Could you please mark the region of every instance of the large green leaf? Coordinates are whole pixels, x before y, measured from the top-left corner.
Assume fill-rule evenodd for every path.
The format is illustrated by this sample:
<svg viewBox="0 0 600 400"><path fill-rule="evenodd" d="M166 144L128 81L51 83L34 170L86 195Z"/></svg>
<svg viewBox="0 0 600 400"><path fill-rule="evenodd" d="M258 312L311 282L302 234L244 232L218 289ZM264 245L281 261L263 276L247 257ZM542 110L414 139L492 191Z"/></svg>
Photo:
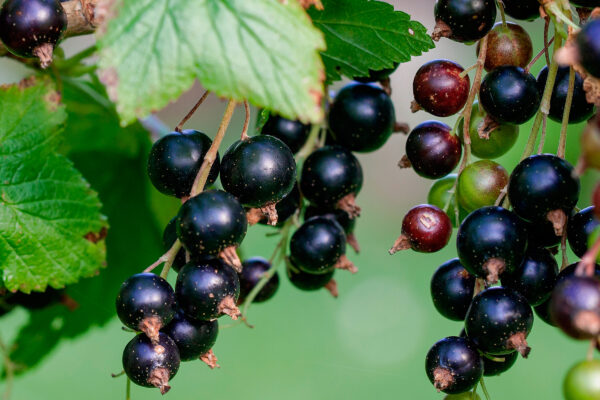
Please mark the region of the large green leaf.
<svg viewBox="0 0 600 400"><path fill-rule="evenodd" d="M321 103L324 74L318 51L325 47L321 33L313 27L305 12L295 0L283 2L275 0L105 0L112 3L112 16L99 30L98 43L100 50L100 75L124 123L128 123L168 104L191 86L196 78L208 89L221 96L238 100L247 99L255 105L274 110L287 117L315 122L322 118Z"/></svg>
<svg viewBox="0 0 600 400"><path fill-rule="evenodd" d="M412 56L417 56L434 47L433 42L427 33L425 27L417 21L412 21L409 15L400 11L395 11L392 5L381 1L359 0L323 0L324 10L318 10L314 8L309 9L309 13L316 27L324 33L327 45L327 49L322 54L328 81L337 81L344 75L351 78L367 76L370 70L379 70L393 67L394 63L408 62Z"/></svg>
<svg viewBox="0 0 600 400"><path fill-rule="evenodd" d="M33 290L44 290L47 284L57 288L76 282L82 277L94 275L102 267L105 260L105 251L102 233L107 227L106 221L100 212L100 202L96 194L67 158L56 153L59 135L66 116L64 109L58 102L60 98L47 82L28 82L23 85L0 88L0 173L0 268L5 286L10 290L20 290L26 292Z"/></svg>

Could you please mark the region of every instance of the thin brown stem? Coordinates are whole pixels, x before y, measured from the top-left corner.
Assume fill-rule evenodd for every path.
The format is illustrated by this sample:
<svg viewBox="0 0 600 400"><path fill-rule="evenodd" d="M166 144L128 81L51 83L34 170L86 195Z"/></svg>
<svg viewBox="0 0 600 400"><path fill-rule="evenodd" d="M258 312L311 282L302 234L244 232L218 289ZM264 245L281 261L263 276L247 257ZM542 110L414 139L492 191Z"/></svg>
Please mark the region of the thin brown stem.
<svg viewBox="0 0 600 400"><path fill-rule="evenodd" d="M181 132L183 127L185 124L194 114L203 103L206 99L210 93L207 89L197 102L176 127L175 130L177 132Z"/></svg>
<svg viewBox="0 0 600 400"><path fill-rule="evenodd" d="M247 100L244 100L243 105L244 103L245 115L245 119L241 135L241 140L246 140L249 138L248 134L248 130L250 122L251 113L250 112L250 108L249 104Z"/></svg>
<svg viewBox="0 0 600 400"><path fill-rule="evenodd" d="M525 70L529 72L530 70L539 59L544 55L546 55L548 63L549 66L549 63L550 59L548 53L548 49L555 39L555 37L553 37L549 42L544 44L544 48L533 58L527 66Z"/></svg>
<svg viewBox="0 0 600 400"><path fill-rule="evenodd" d="M545 19L544 32L544 52L546 61L546 65L550 66L551 60L550 62L549 47L551 43L550 41L549 43L549 35L550 19L547 15L544 19Z"/></svg>
<svg viewBox="0 0 600 400"><path fill-rule="evenodd" d="M542 130L539 144L537 153L540 154L544 151L543 150L545 144L547 128L547 121L548 117L545 113L543 116L542 123Z"/></svg>
<svg viewBox="0 0 600 400"><path fill-rule="evenodd" d="M575 74L575 70L570 66L569 83L567 95L565 102L560 134L559 145L557 153L557 156L564 159L565 158L567 138L567 131L569 122L570 112L572 104L574 94Z"/></svg>
<svg viewBox="0 0 600 400"><path fill-rule="evenodd" d="M169 260L172 263L182 246L181 242L178 240L176 240L168 251L160 257L152 264L142 272L150 272L160 265L164 263L169 263Z"/></svg>

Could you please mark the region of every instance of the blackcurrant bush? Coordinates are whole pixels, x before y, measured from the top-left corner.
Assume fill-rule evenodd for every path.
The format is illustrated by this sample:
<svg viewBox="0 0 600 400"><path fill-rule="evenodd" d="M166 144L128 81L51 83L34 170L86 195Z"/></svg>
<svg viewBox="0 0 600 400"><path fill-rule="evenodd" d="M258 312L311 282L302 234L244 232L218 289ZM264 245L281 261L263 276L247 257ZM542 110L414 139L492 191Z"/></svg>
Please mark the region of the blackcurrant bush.
<svg viewBox="0 0 600 400"><path fill-rule="evenodd" d="M595 206L586 208L575 214L569 219L567 227L567 235L569 244L574 253L580 258L584 256L588 249L588 243L590 236L599 225L600 227L600 221L595 216Z"/></svg>
<svg viewBox="0 0 600 400"><path fill-rule="evenodd" d="M506 14L516 19L523 20L532 20L540 17L540 3L536 0L502 0L504 5L504 9Z"/></svg>
<svg viewBox="0 0 600 400"><path fill-rule="evenodd" d="M438 251L445 247L449 241L452 233L452 224L447 214L437 207L430 205L419 205L410 209L403 219L402 224L402 233L388 253L392 254L402 250L412 249L418 252L429 253Z"/></svg>
<svg viewBox="0 0 600 400"><path fill-rule="evenodd" d="M565 377L563 384L563 394L565 400L591 400L600 398L600 385L597 384L600 380L600 361L596 360L585 360L576 364L570 369Z"/></svg>
<svg viewBox="0 0 600 400"><path fill-rule="evenodd" d="M475 342L477 348L486 353L493 355L504 355L517 351L526 358L530 351L526 339L530 332L533 324L533 312L526 299L518 293L503 287L492 287L484 290L474 297L465 319L465 329L468 337Z"/></svg>
<svg viewBox="0 0 600 400"><path fill-rule="evenodd" d="M334 268L347 269L356 273L356 267L349 261L345 255L346 247L346 238L342 227L335 221L325 217L313 217L302 224L294 233L290 241L290 257L294 264L304 272L316 274L325 273Z"/></svg>
<svg viewBox="0 0 600 400"><path fill-rule="evenodd" d="M557 236L561 236L567 217L578 201L580 186L579 179L573 172L573 167L565 160L550 154L543 154L530 156L519 163L512 172L509 183L508 196L515 213L525 220L532 222L550 220L554 225Z"/></svg>
<svg viewBox="0 0 600 400"><path fill-rule="evenodd" d="M529 249L522 263L512 272L503 274L501 280L504 287L518 292L526 298L531 306L536 306L544 302L549 298L554 287L558 273L558 266L555 259L549 251L545 249Z"/></svg>
<svg viewBox="0 0 600 400"><path fill-rule="evenodd" d="M519 353L515 351L506 355L498 356L490 356L482 355L482 358L484 366L484 376L497 376L509 370L515 363L518 357Z"/></svg>
<svg viewBox="0 0 600 400"><path fill-rule="evenodd" d="M175 291L178 305L187 317L198 320L211 320L227 314L234 320L240 316L240 312L236 305L240 290L240 283L237 273L228 265L219 259L207 259L200 262L193 262L186 264L178 274Z"/></svg>
<svg viewBox="0 0 600 400"><path fill-rule="evenodd" d="M155 142L150 151L147 169L149 177L156 189L165 194L180 197L189 196L195 179L200 169L206 154L213 141L204 133L193 130L185 130L181 132L173 132L166 135ZM220 163L218 153L208 176L208 184L214 183L219 173Z"/></svg>
<svg viewBox="0 0 600 400"><path fill-rule="evenodd" d="M469 307L474 294L476 277L467 272L461 264L459 260L455 258L444 263L436 270L431 280L430 287L432 300L437 311L445 317L452 320L463 321Z"/></svg>
<svg viewBox="0 0 600 400"><path fill-rule="evenodd" d="M519 132L519 126L510 124L501 124L488 134L479 135L479 128L485 123L486 114L479 106L479 102L474 102L471 117L469 130L471 142L471 151L474 156L484 159L495 159L505 154L515 145ZM463 143L464 125L464 119L461 119L458 130L459 138Z"/></svg>
<svg viewBox="0 0 600 400"><path fill-rule="evenodd" d="M459 206L459 221L457 225L456 219L454 195L455 183L457 176L456 174L450 174L443 178L436 180L430 188L427 199L427 203L437 207L443 210L447 207L446 213L449 217L451 222L454 227L458 226L463 219L469 214Z"/></svg>
<svg viewBox="0 0 600 400"><path fill-rule="evenodd" d="M482 207L491 206L495 204L503 189L507 186L509 177L508 171L502 165L490 160L480 160L467 166L459 175L457 187L457 198L460 204L467 212L471 212Z"/></svg>
<svg viewBox="0 0 600 400"><path fill-rule="evenodd" d="M500 275L506 271L512 272L520 265L525 255L527 244L527 233L524 223L513 213L503 208L491 206L482 208L471 213L463 222L458 230L457 243L458 256L462 264L469 272L487 280L488 284L497 282Z"/></svg>
<svg viewBox="0 0 600 400"><path fill-rule="evenodd" d="M295 184L291 192L276 204L277 220L276 227L282 227L288 219L295 215L300 207L300 192L297 184ZM269 218L260 211L258 217L261 219L257 222L264 225L269 225ZM246 216L251 219L255 209L250 209Z"/></svg>
<svg viewBox="0 0 600 400"><path fill-rule="evenodd" d="M58 0L5 0L0 11L0 39L10 52L20 57L29 58L37 57L40 61L42 68L47 68L52 61L54 48L61 39L67 28L67 14Z"/></svg>
<svg viewBox="0 0 600 400"><path fill-rule="evenodd" d="M474 343L467 338L451 336L443 339L434 344L427 353L425 366L427 375L431 382L438 391L442 391L449 394L465 392L471 390L479 381L483 374L483 362Z"/></svg>
<svg viewBox="0 0 600 400"><path fill-rule="evenodd" d="M556 235L552 222L548 221L540 221L532 222L522 221L525 223L528 234L528 246L530 249L537 248L545 248L552 249L561 243L561 236Z"/></svg>
<svg viewBox="0 0 600 400"><path fill-rule="evenodd" d="M392 133L395 122L395 113L393 104L390 98L383 89L370 84L349 84L340 90L333 100L328 115L328 125L336 143L353 151L364 152L371 152L383 146Z"/></svg>
<svg viewBox="0 0 600 400"><path fill-rule="evenodd" d="M537 88L537 81L531 74L520 67L508 66L502 66L495 69L486 75L482 82L479 95L481 105L491 118L500 123L507 123L519 125L528 121L535 115L539 108L541 101L541 97Z"/></svg>
<svg viewBox="0 0 600 400"><path fill-rule="evenodd" d="M300 189L305 198L315 205L323 207L342 209L353 217L360 215L360 209L354 202L356 196L362 187L363 181L362 167L356 157L348 150L339 146L326 146L312 153L304 162L300 182Z"/></svg>
<svg viewBox="0 0 600 400"><path fill-rule="evenodd" d="M569 276L559 281L553 291L550 306L551 319L569 336L576 339L590 339L600 334L600 280L596 277Z"/></svg>
<svg viewBox="0 0 600 400"><path fill-rule="evenodd" d="M549 114L550 119L558 122L562 121L567 96L569 88L570 72L570 67L559 67L552 93ZM594 105L587 102L586 95L583 84L583 79L579 73L575 72L575 81L573 93L573 97L569 117L569 124L579 123L587 120L594 114ZM548 75L548 67L544 66L538 75L537 82L540 95L543 94Z"/></svg>
<svg viewBox="0 0 600 400"><path fill-rule="evenodd" d="M154 341L158 340L158 334L159 330L170 322L175 313L175 295L173 289L167 281L159 276L151 273L142 273L131 276L123 283L116 299L116 308L118 317L124 325L134 330L144 332L150 339Z"/></svg>
<svg viewBox="0 0 600 400"><path fill-rule="evenodd" d="M423 177L431 179L437 179L448 175L458 165L462 152L461 144L457 136L451 133L451 128L447 125L437 121L427 121L416 126L409 135L406 144L406 156L410 164L417 174Z"/></svg>
<svg viewBox="0 0 600 400"><path fill-rule="evenodd" d="M464 71L463 67L449 60L434 60L423 65L417 72L413 81L413 93L416 104L413 108L413 112L420 108L435 116L444 117L453 115L460 111L465 105L469 95L470 85L470 79L468 75L460 76ZM415 108L417 104L419 107Z"/></svg>
<svg viewBox="0 0 600 400"><path fill-rule="evenodd" d="M351 218L344 210L323 208L311 205L309 205L305 208L304 215L304 219L307 220L313 217L318 216L326 217L335 221L343 228L346 235L346 242L358 253L360 249L358 242L353 232L356 224L356 218Z"/></svg>
<svg viewBox="0 0 600 400"><path fill-rule="evenodd" d="M177 234L186 250L190 252L196 258L201 255L219 255L232 265L239 268L241 264L235 253L235 249L245 237L247 228L247 219L243 208L237 199L231 194L218 190L209 190L191 198L182 205L178 214Z"/></svg>
<svg viewBox="0 0 600 400"><path fill-rule="evenodd" d="M486 71L491 71L498 67L508 65L526 68L532 58L533 52L533 47L531 39L529 35L524 28L517 24L509 22L505 24L498 21L488 35L487 52L484 66ZM477 55L479 55L480 46L478 43L477 50Z"/></svg>
<svg viewBox="0 0 600 400"><path fill-rule="evenodd" d="M273 136L285 143L294 154L298 152L304 145L309 135L311 128L311 124L305 124L297 120L292 120L276 115L270 115L267 121L261 130L261 134Z"/></svg>
<svg viewBox="0 0 600 400"><path fill-rule="evenodd" d="M600 27L600 20L596 19L591 19L585 24L577 35L576 43L579 51L579 60L581 64L586 70L590 74L596 78L600 77Z"/></svg>
<svg viewBox="0 0 600 400"><path fill-rule="evenodd" d="M435 41L442 37L446 37L459 42L471 42L476 41L484 37L493 27L497 14L495 1L491 0L437 0L435 5L434 12L436 22L436 26L432 36Z"/></svg>
<svg viewBox="0 0 600 400"><path fill-rule="evenodd" d="M387 68L379 70L369 70L368 76L360 77L353 77L353 80L359 82L364 83L368 83L379 82L389 78L396 70L400 64L395 62L392 68Z"/></svg>
<svg viewBox="0 0 600 400"><path fill-rule="evenodd" d="M269 261L261 257L253 257L244 261L242 271L239 275L240 285L240 292L238 300L238 304L242 304L246 299L250 293L263 277L267 276L268 272L271 268L271 265ZM265 302L273 297L279 288L279 274L275 271L255 297L252 302L257 303Z"/></svg>
<svg viewBox="0 0 600 400"><path fill-rule="evenodd" d="M336 269L332 269L327 272L320 274L312 274L304 272L290 262L286 270L289 281L297 288L303 291L315 291L324 288L328 290L334 297L338 296L337 284L333 278Z"/></svg>
<svg viewBox="0 0 600 400"><path fill-rule="evenodd" d="M217 320L205 321L192 319L187 317L181 312L177 312L173 320L161 331L166 334L174 341L178 348L181 361L188 361L195 360L210 351L216 341L218 334L218 324Z"/></svg>
<svg viewBox="0 0 600 400"><path fill-rule="evenodd" d="M144 335L138 335L131 340L125 347L122 358L123 366L125 372L131 381L140 386L158 388L163 395L171 389L169 383L178 371L180 363L180 356L176 343L164 333L160 333L157 342L153 343L149 338Z"/></svg>
<svg viewBox="0 0 600 400"><path fill-rule="evenodd" d="M170 220L165 229L163 233L162 240L163 248L165 252L169 250L177 239L177 217L175 217ZM172 264L172 268L177 272L186 264L185 250L181 249L177 254Z"/></svg>

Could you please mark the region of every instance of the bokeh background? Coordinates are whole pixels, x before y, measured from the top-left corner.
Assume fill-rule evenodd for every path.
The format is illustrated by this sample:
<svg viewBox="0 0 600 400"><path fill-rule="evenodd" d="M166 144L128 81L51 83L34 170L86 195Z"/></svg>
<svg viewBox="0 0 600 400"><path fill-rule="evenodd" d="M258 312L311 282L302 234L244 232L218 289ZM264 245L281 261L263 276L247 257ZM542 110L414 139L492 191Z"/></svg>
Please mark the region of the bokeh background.
<svg viewBox="0 0 600 400"><path fill-rule="evenodd" d="M363 251L358 255L348 252L360 270L358 274L337 273L340 296L335 300L325 291L306 293L293 289L280 269L281 286L273 301L250 308L249 321L256 326L252 330L243 325L225 328L231 322L224 318L220 320L222 328L214 350L222 367L213 371L200 362L183 364L168 395L171 400L196 398L237 399L439 399L443 397L432 388L424 373L424 357L430 346L442 337L459 334L462 324L446 320L435 311L429 295L429 279L436 267L456 255L454 240L443 250L430 256L407 251L390 257L386 252L399 234L402 218L411 206L425 202L431 182L418 177L410 170L401 170L395 165L404 153L405 135L393 136L382 150L359 157L364 169L365 183L357 202L364 208L355 232ZM115 317L108 323L74 339L64 340L38 367L16 379L12 398L16 400L43 399L117 399L125 397L125 378L111 378L110 373L120 371L122 349L130 338ZM537 319L529 341L533 350L528 360L520 359L512 369L500 377L485 379L493 399L560 399L563 375L572 364L585 357L588 343L576 343ZM176 211L176 205L149 189L145 177L124 173L106 176L107 187L120 180L129 179L132 185L144 188L136 199L140 207L153 210L149 221L137 221L131 205L123 204L119 243L109 242L109 251L127 253L129 240L134 241L141 234L152 237L142 247L136 246L141 265L125 265L109 261L108 270L141 270L161 253L159 242L162 228ZM408 108L412 98L412 77L421 64L436 58L450 58L466 67L475 62L475 48L443 39L434 50L401 66L392 78L397 119L413 126L432 117L422 112L411 114ZM214 135L225 103L212 96L186 126ZM174 127L202 93L202 88L198 85L157 115L167 126ZM244 256L260 255L269 258L277 239L265 236L270 228L252 227L242 249ZM390 2L432 29L434 0L413 1L401 0ZM19 309L0 321L0 334L8 343L28 317L24 311ZM28 73L18 63L0 58L0 83L16 82ZM510 172L516 165L528 136L530 123L521 127L519 143L500 161ZM570 126L567 159L576 163L579 136L582 128ZM599 175L589 172L585 175L580 207L589 206L591 185ZM542 46L542 24L522 23L533 37L536 54ZM240 108L234 117L225 146L237 138L243 122L243 112ZM558 124L550 122L545 151L555 152L558 140ZM133 387L132 399L157 399L161 397L157 390ZM90 38L76 38L65 41L67 55L90 44ZM107 292L106 301L96 306L105 310L113 306L113 296L122 281L115 281ZM533 72L537 73L542 65L540 61ZM111 158L100 161L110 164Z"/></svg>

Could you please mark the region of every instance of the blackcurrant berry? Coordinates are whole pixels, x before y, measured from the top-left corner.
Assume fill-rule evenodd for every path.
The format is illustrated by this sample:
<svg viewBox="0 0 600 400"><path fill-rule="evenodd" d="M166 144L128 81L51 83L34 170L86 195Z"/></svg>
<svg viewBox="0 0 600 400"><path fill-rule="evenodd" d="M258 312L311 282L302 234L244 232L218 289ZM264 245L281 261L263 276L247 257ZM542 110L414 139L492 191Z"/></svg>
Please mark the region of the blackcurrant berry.
<svg viewBox="0 0 600 400"><path fill-rule="evenodd" d="M368 76L360 77L353 77L353 80L362 83L367 83L380 82L384 80L389 78L396 70L400 64L395 62L393 68L387 68L379 70L368 70Z"/></svg>
<svg viewBox="0 0 600 400"><path fill-rule="evenodd" d="M519 353L515 351L506 355L498 356L490 356L482 355L482 358L484 366L484 376L497 376L509 370L515 363L518 357Z"/></svg>
<svg viewBox="0 0 600 400"><path fill-rule="evenodd" d="M327 272L320 274L312 274L304 272L295 266L291 261L286 270L289 280L295 287L303 291L315 291L324 288L328 290L334 297L338 297L337 285L333 277L336 269L332 269Z"/></svg>
<svg viewBox="0 0 600 400"><path fill-rule="evenodd" d="M240 283L237 273L228 265L218 259L207 259L200 262L193 262L186 264L178 274L175 291L178 305L188 318L199 320L211 320L227 314L234 320L240 316L240 312L236 305L240 290Z"/></svg>
<svg viewBox="0 0 600 400"><path fill-rule="evenodd" d="M561 243L561 236L556 235L552 222L548 221L541 221L531 222L523 221L526 226L528 234L528 246L530 249L537 248L545 248L552 249Z"/></svg>
<svg viewBox="0 0 600 400"><path fill-rule="evenodd" d="M304 145L309 135L311 128L311 124L305 124L297 120L292 120L276 115L270 115L267 121L261 130L261 134L273 136L285 143L294 154L298 152Z"/></svg>
<svg viewBox="0 0 600 400"><path fill-rule="evenodd" d="M54 48L61 39L67 27L67 14L58 0L5 0L0 11L0 39L10 52L20 57L30 58L37 57L40 61L42 68L47 68L52 61Z"/></svg>
<svg viewBox="0 0 600 400"><path fill-rule="evenodd" d="M418 252L429 253L438 251L445 247L449 241L452 233L452 224L447 214L437 207L430 205L419 205L410 209L403 219L402 224L402 233L388 253L392 254L402 250L412 249Z"/></svg>
<svg viewBox="0 0 600 400"><path fill-rule="evenodd" d="M201 255L219 255L235 267L240 267L241 263L235 253L235 249L245 237L247 228L247 219L243 208L237 199L231 194L218 190L209 190L191 198L182 205L178 214L177 234L184 247L196 258Z"/></svg>
<svg viewBox="0 0 600 400"><path fill-rule="evenodd" d="M561 280L556 286L552 294L550 306L551 319L569 336L576 339L590 339L600 334L600 280L596 277L590 277L570 276Z"/></svg>
<svg viewBox="0 0 600 400"><path fill-rule="evenodd" d="M163 248L165 252L169 250L177 239L177 217L173 217L169 222L165 228L163 233L162 240ZM177 272L186 264L185 250L181 249L177 254L171 267Z"/></svg>
<svg viewBox="0 0 600 400"><path fill-rule="evenodd" d="M206 154L213 141L204 133L193 130L185 130L181 132L172 132L162 137L153 144L149 154L147 170L151 181L157 190L164 194L179 197L189 196L195 179L200 169ZM208 178L207 184L214 183L219 173L219 158L218 153L216 159L211 168Z"/></svg>
<svg viewBox="0 0 600 400"><path fill-rule="evenodd" d="M573 172L573 167L565 160L550 154L544 154L530 156L519 163L512 172L509 183L508 196L514 211L520 217L527 221L534 222L548 220L553 222L557 236L561 236L567 216L578 202L580 186L579 179Z"/></svg>
<svg viewBox="0 0 600 400"><path fill-rule="evenodd" d="M497 14L495 1L490 0L437 0L435 5L434 12L436 22L436 26L432 36L435 41L442 37L446 37L459 42L471 42L476 41L484 37L493 27Z"/></svg>
<svg viewBox="0 0 600 400"><path fill-rule="evenodd" d="M535 314L542 320L547 324L551 326L556 326L556 325L552 319L550 312L550 302L551 298L548 298L547 300L537 306L534 307Z"/></svg>
<svg viewBox="0 0 600 400"><path fill-rule="evenodd" d="M533 47L531 39L529 35L524 28L517 24L509 22L505 24L498 21L488 35L487 52L484 66L486 71L491 71L498 67L508 65L524 68L528 65L532 58L533 52ZM477 55L479 55L480 46L478 43L477 50Z"/></svg>
<svg viewBox="0 0 600 400"><path fill-rule="evenodd" d="M586 208L575 214L570 218L567 227L567 235L570 247L577 256L582 258L588 249L588 243L590 236L599 225L600 227L600 221L595 216L595 206Z"/></svg>
<svg viewBox="0 0 600 400"><path fill-rule="evenodd" d="M459 209L459 220L458 225L456 221L454 189L457 176L456 174L450 174L443 178L436 180L430 188L427 199L427 203L437 207L443 210L447 207L446 213L449 217L451 222L454 227L458 226L463 219L469 214L458 205Z"/></svg>
<svg viewBox="0 0 600 400"><path fill-rule="evenodd" d="M352 272L356 272L356 267L349 261L345 255L346 247L346 239L343 229L337 222L325 217L313 217L302 224L293 235L290 242L290 257L296 266L305 272L316 274L325 273L334 268L348 269Z"/></svg>
<svg viewBox="0 0 600 400"><path fill-rule="evenodd" d="M533 313L526 299L518 293L502 287L491 287L483 291L474 297L465 319L465 328L468 337L475 342L477 348L486 353L493 355L504 355L517 351L526 358L530 351L525 338L530 334L533 323Z"/></svg>
<svg viewBox="0 0 600 400"><path fill-rule="evenodd" d="M509 177L508 171L502 165L490 160L481 160L468 165L463 171L458 178L457 191L457 198L460 204L467 212L471 212L482 207L491 206L495 204L503 189L507 186Z"/></svg>
<svg viewBox="0 0 600 400"><path fill-rule="evenodd" d="M579 51L579 58L581 65L585 68L588 73L597 78L600 78L600 39L600 20L596 19L591 19L585 24L577 35L576 43Z"/></svg>
<svg viewBox="0 0 600 400"><path fill-rule="evenodd" d="M476 277L467 272L461 264L459 260L455 258L444 263L436 270L431 280L430 287L432 300L437 311L445 317L452 320L463 321L469 307L474 294Z"/></svg>
<svg viewBox="0 0 600 400"><path fill-rule="evenodd" d="M217 320L205 321L191 319L187 317L181 312L177 312L173 319L162 331L170 337L175 343L179 351L181 361L188 361L195 360L210 351L216 341L218 334L218 324Z"/></svg>
<svg viewBox="0 0 600 400"><path fill-rule="evenodd" d="M358 253L360 249L358 242L353 232L356 224L356 218L351 218L344 210L323 208L311 205L310 205L305 208L304 219L307 220L313 217L318 216L326 217L335 221L343 228L346 235L346 242Z"/></svg>
<svg viewBox="0 0 600 400"><path fill-rule="evenodd" d="M267 276L268 271L271 269L271 265L268 260L261 257L253 257L244 261L242 271L239 275L240 285L240 292L238 300L238 304L242 304L250 293L263 277ZM279 288L279 274L275 271L253 300L253 303L259 303L264 302L272 298Z"/></svg>
<svg viewBox="0 0 600 400"><path fill-rule="evenodd" d="M597 384L600 380L600 361L596 360L585 360L576 364L570 369L565 377L563 384L563 394L565 400L591 400L600 398L600 386Z"/></svg>
<svg viewBox="0 0 600 400"><path fill-rule="evenodd" d="M457 136L451 133L451 128L447 125L437 121L427 121L416 126L409 135L406 144L406 156L410 164L417 174L423 177L431 179L435 179L443 177L449 174L458 165L462 152L461 144Z"/></svg>
<svg viewBox="0 0 600 400"><path fill-rule="evenodd" d="M531 306L536 306L544 302L549 298L554 287L558 273L558 266L555 259L549 251L545 249L529 249L522 263L513 272L502 274L502 285L507 288L518 292L526 298Z"/></svg>
<svg viewBox="0 0 600 400"><path fill-rule="evenodd" d="M431 382L438 391L442 391L449 394L465 392L471 390L479 381L483 374L483 362L474 343L467 338L451 336L443 339L434 344L427 353L425 366L427 375Z"/></svg>
<svg viewBox="0 0 600 400"><path fill-rule="evenodd" d="M527 244L527 231L521 220L512 212L500 207L483 207L471 213L463 222L458 230L457 243L458 256L462 264L469 272L487 280L488 284L497 282L500 275L506 271L512 272L520 265L525 255Z"/></svg>
<svg viewBox="0 0 600 400"><path fill-rule="evenodd" d="M479 130L485 122L486 113L479 107L479 102L474 102L472 112L469 131L471 142L471 151L474 156L484 159L495 159L505 154L513 147L517 140L519 132L519 126L510 124L501 124L488 134L486 133L480 135ZM464 119L461 119L458 130L459 138L463 143L464 125Z"/></svg>
<svg viewBox="0 0 600 400"><path fill-rule="evenodd" d="M151 273L142 273L131 276L123 283L116 299L116 308L118 317L124 325L134 330L144 332L150 339L154 341L158 340L158 334L159 330L170 322L175 313L175 295L173 289L167 281L159 276Z"/></svg>
<svg viewBox="0 0 600 400"><path fill-rule="evenodd" d="M420 108L435 116L444 117L453 115L460 111L465 105L468 98L470 87L470 79L468 75L460 76L464 71L463 67L449 60L434 60L423 65L417 72L413 81L413 93L416 104L420 107L413 106L413 112Z"/></svg>
<svg viewBox="0 0 600 400"><path fill-rule="evenodd" d="M576 275L577 265L578 267L578 262L571 264L560 271L557 278L557 284L568 278ZM594 268L594 275L595 277L600 279L600 265L596 264Z"/></svg>
<svg viewBox="0 0 600 400"><path fill-rule="evenodd" d="M479 95L481 107L496 121L502 123L509 123L519 125L528 121L535 115L539 108L541 101L541 97L537 89L537 81L531 74L520 67L508 66L503 66L495 69L486 75L482 82Z"/></svg>
<svg viewBox="0 0 600 400"><path fill-rule="evenodd" d="M562 121L567 96L569 88L570 72L570 67L559 67L552 93L549 114L550 119L558 122ZM569 117L569 124L579 123L587 120L594 114L594 105L587 102L586 95L583 84L584 80L579 73L575 72L575 81L573 93L573 97ZM538 75L537 82L540 95L543 94L548 75L548 67L544 66Z"/></svg>
<svg viewBox="0 0 600 400"><path fill-rule="evenodd" d="M276 204L277 220L276 227L282 227L288 219L295 215L300 207L300 192L297 184L295 184L291 192ZM261 212L259 214L259 219L258 224L269 225L269 217ZM251 219L254 209L250 209L246 216Z"/></svg>
<svg viewBox="0 0 600 400"><path fill-rule="evenodd" d="M362 187L363 179L362 167L354 155L348 150L339 146L326 146L312 153L304 162L300 182L300 189L305 198L315 205L323 207L342 209L353 217L358 216L360 212L354 201L356 196Z"/></svg>
<svg viewBox="0 0 600 400"><path fill-rule="evenodd" d="M371 152L382 147L391 135L395 122L395 113L393 104L390 98L383 89L370 84L350 84L341 89L334 99L329 110L328 119L329 128L336 143L353 151L364 152Z"/></svg>
<svg viewBox="0 0 600 400"><path fill-rule="evenodd" d="M506 14L516 19L523 20L532 20L540 17L540 3L536 0L502 0L504 5L504 9Z"/></svg>
<svg viewBox="0 0 600 400"><path fill-rule="evenodd" d="M163 395L171 389L169 382L178 372L180 361L179 351L175 342L164 333L160 333L157 342L153 343L149 338L144 335L138 335L131 340L126 346L123 353L122 361L125 372L131 381L140 386L158 388Z"/></svg>

